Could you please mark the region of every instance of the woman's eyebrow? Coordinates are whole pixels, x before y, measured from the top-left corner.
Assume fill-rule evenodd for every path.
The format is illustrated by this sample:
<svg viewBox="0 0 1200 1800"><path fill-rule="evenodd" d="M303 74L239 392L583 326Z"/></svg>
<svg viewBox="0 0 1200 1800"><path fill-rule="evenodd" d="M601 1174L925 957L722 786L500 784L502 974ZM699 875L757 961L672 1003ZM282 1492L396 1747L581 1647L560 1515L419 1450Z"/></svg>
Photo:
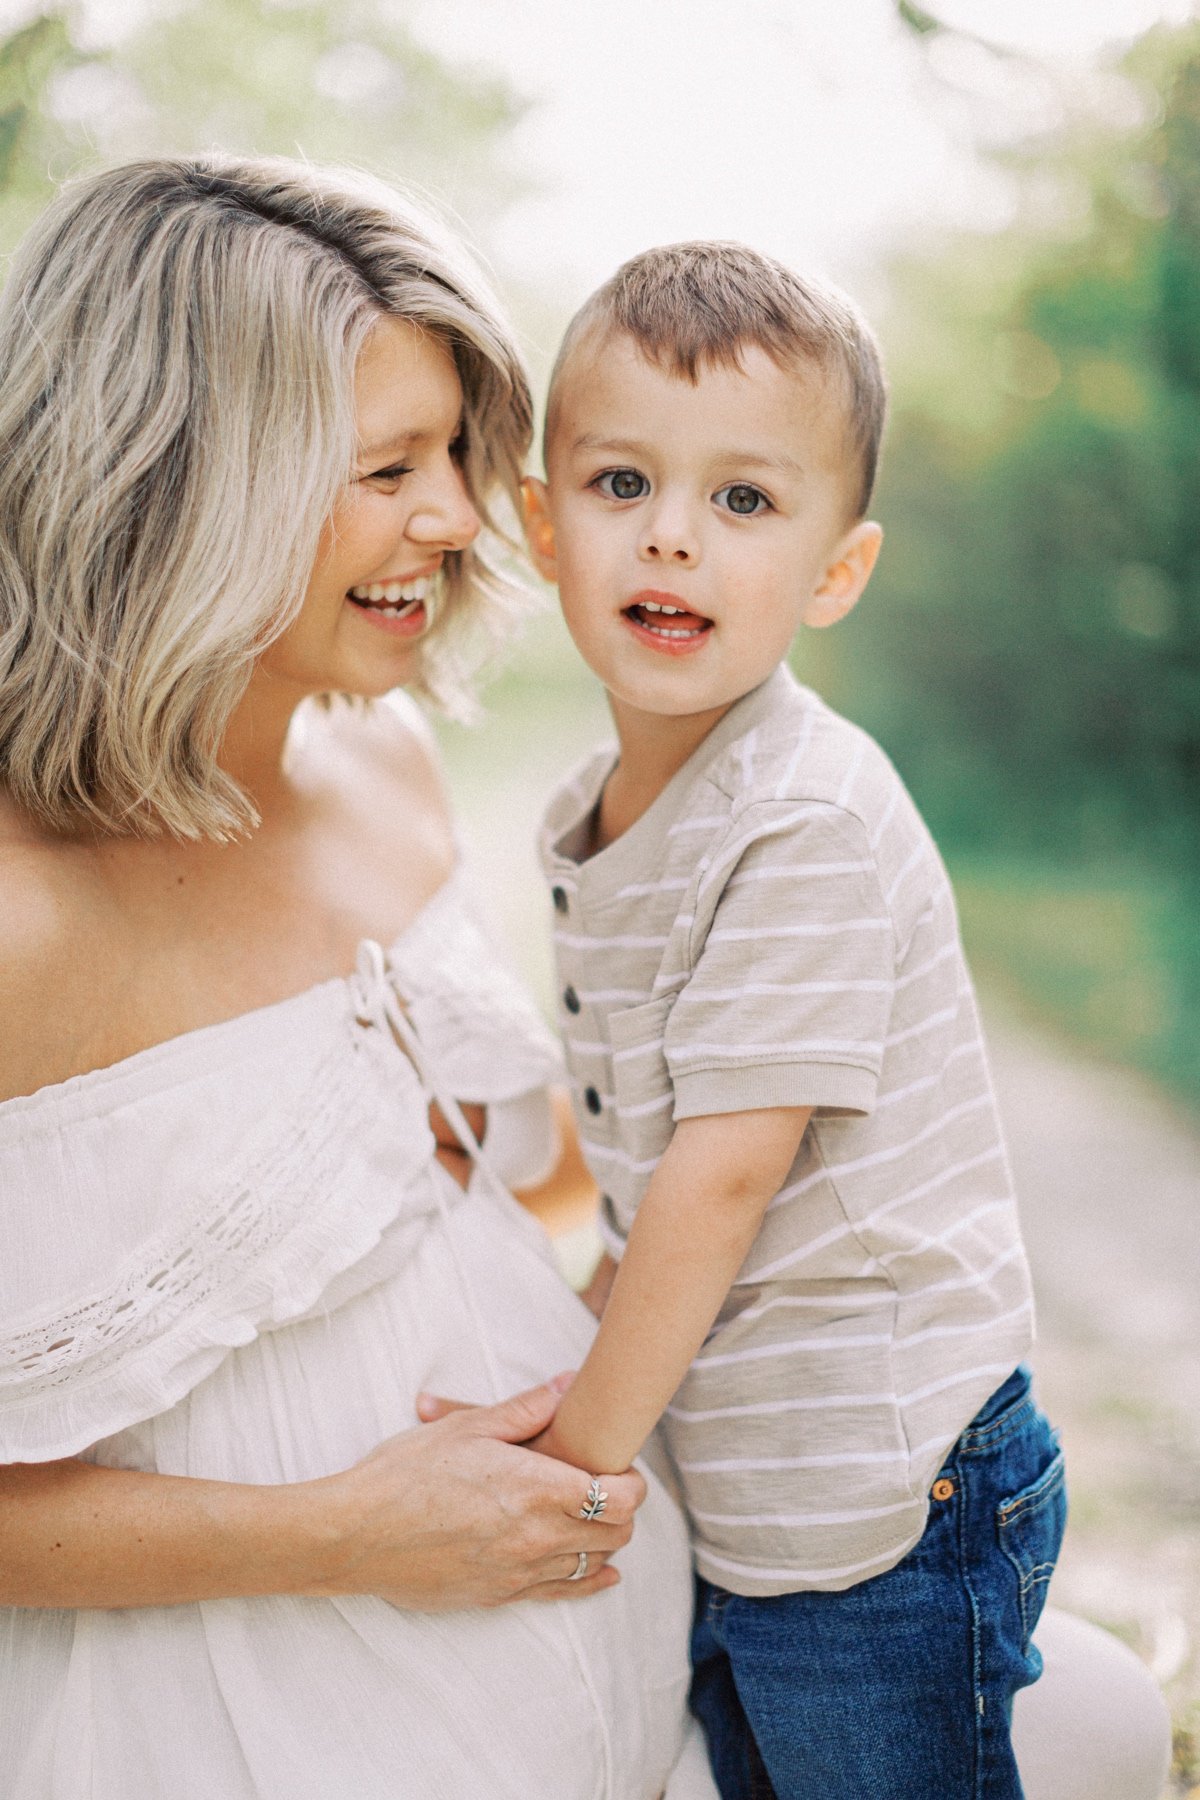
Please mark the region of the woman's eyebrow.
<svg viewBox="0 0 1200 1800"><path fill-rule="evenodd" d="M360 446L359 455L363 460L374 460L389 454L437 440L444 434L433 428L420 428L397 432L370 445ZM461 436L465 428L465 415L460 415L449 434L452 440Z"/></svg>

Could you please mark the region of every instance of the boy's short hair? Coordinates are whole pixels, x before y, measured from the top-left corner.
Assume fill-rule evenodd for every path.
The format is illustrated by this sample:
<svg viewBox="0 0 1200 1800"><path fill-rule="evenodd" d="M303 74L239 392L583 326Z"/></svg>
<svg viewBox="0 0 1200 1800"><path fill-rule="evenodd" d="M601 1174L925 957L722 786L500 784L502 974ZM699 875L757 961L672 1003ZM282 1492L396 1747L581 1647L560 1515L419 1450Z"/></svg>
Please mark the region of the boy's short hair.
<svg viewBox="0 0 1200 1800"><path fill-rule="evenodd" d="M801 277L772 257L736 242L696 240L652 248L628 260L585 302L569 324L551 374L546 423L547 444L554 426L556 394L571 357L584 341L619 334L630 336L648 358L695 383L704 365L739 367L742 347L755 344L783 366L805 361L839 380L843 389L850 450L858 480L854 493L854 516L864 516L873 490L886 408L886 386L878 344L861 313L846 296L829 284Z"/></svg>

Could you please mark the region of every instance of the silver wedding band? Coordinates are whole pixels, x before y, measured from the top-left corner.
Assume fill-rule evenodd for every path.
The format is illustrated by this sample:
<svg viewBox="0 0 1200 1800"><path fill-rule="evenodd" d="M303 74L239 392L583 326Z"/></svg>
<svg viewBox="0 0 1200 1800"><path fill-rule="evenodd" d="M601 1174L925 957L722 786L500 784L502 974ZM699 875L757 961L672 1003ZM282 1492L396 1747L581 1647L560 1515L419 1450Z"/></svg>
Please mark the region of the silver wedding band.
<svg viewBox="0 0 1200 1800"><path fill-rule="evenodd" d="M570 1581L582 1580L586 1575L588 1567L588 1552L584 1550L578 1553L578 1559L576 1569L566 1578Z"/></svg>

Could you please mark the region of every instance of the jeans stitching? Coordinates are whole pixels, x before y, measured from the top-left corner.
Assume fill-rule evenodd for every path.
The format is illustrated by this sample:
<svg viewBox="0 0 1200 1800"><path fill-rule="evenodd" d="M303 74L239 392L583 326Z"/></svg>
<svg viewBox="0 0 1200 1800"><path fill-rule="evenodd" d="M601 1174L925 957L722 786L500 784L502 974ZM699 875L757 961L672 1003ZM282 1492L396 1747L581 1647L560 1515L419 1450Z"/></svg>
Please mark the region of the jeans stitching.
<svg viewBox="0 0 1200 1800"><path fill-rule="evenodd" d="M1027 1570L1022 1566L1010 1545L1008 1528L1018 1523L1024 1524L1035 1519L1051 1504L1063 1504L1065 1492L1065 1466L1060 1450L1029 1497L1006 1513L1003 1507L997 1507L996 1514L998 1546L1017 1578L1017 1604L1021 1627L1021 1647L1023 1656L1028 1656L1035 1627L1045 1600L1045 1591L1056 1569L1057 1557L1032 1564Z"/></svg>
<svg viewBox="0 0 1200 1800"><path fill-rule="evenodd" d="M983 1788L985 1776L982 1714L980 1708L983 1695L982 1636L979 1602L972 1583L964 1539L971 1510L965 1469L960 1465L957 1456L946 1466L956 1484L957 1515L954 1536L958 1576L969 1605L971 1645L972 1687L974 1714L972 1721L973 1765L971 1777L971 1792L974 1800L985 1800Z"/></svg>
<svg viewBox="0 0 1200 1800"><path fill-rule="evenodd" d="M1056 1500L1060 1490L1065 1484L1065 1464L1061 1452L1056 1452L1054 1458L1036 1484L1025 1494L1000 1503L997 1508L997 1523L1002 1529L1019 1520L1035 1517L1039 1511Z"/></svg>
<svg viewBox="0 0 1200 1800"><path fill-rule="evenodd" d="M1029 1416L1037 1411L1036 1403L1032 1394L1027 1394L983 1427L969 1428L963 1432L957 1447L959 1453L969 1455L990 1452L1027 1424Z"/></svg>

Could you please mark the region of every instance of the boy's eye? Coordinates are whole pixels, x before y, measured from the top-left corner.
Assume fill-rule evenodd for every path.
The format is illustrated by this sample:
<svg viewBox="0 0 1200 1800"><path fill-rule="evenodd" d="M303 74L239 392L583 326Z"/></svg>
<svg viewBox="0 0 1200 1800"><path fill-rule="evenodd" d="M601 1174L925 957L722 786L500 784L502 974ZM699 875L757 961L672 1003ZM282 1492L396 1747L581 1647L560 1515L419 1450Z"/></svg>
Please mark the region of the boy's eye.
<svg viewBox="0 0 1200 1800"><path fill-rule="evenodd" d="M766 495L754 486L744 483L732 483L717 491L713 497L716 502L730 512L740 516L752 516L761 511L770 509L771 504Z"/></svg>
<svg viewBox="0 0 1200 1800"><path fill-rule="evenodd" d="M605 472L596 478L595 484L598 489L609 497L619 500L631 500L643 497L649 490L649 482L638 470L625 468Z"/></svg>

